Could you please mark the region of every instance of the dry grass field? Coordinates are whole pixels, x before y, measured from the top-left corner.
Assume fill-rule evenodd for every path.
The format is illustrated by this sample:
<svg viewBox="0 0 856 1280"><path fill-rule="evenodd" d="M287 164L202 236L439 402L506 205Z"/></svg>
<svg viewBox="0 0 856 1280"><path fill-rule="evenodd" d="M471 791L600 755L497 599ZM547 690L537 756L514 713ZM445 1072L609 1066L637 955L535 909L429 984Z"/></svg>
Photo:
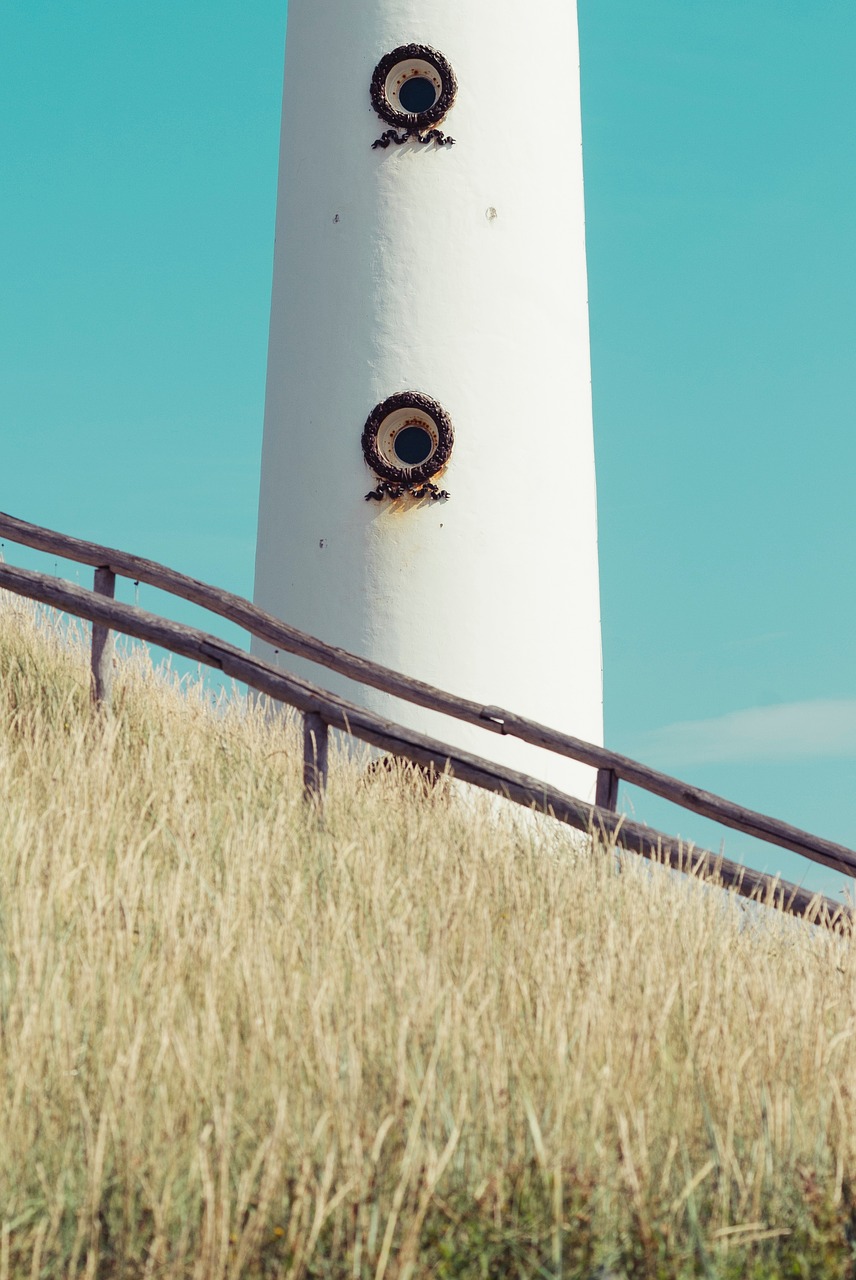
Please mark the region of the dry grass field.
<svg viewBox="0 0 856 1280"><path fill-rule="evenodd" d="M856 954L853 944L649 867L440 787L428 797L405 771L367 778L359 761L335 762L324 819L302 802L297 733L238 700L215 708L203 691L156 676L141 653L119 663L114 713L91 715L84 650L22 602L3 598L0 622L0 1280L43 1277L329 1277L333 1280L523 1277L812 1277L853 1276L856 1214Z"/></svg>

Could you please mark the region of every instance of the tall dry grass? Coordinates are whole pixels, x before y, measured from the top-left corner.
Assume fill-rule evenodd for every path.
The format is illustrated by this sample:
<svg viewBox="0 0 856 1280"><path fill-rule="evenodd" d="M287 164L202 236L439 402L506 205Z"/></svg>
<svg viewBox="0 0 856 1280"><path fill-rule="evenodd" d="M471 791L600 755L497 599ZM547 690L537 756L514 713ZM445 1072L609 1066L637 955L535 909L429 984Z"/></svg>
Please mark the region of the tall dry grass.
<svg viewBox="0 0 856 1280"><path fill-rule="evenodd" d="M405 772L367 779L360 761L336 762L323 821L302 802L297 733L235 700L215 708L201 687L179 688L154 673L141 653L119 664L114 714L92 717L84 651L31 609L6 598L0 612L0 1277L212 1277L846 1276L852 1274L856 965L852 943L744 906L729 897L578 843L548 824L524 821L441 787L428 796Z"/></svg>

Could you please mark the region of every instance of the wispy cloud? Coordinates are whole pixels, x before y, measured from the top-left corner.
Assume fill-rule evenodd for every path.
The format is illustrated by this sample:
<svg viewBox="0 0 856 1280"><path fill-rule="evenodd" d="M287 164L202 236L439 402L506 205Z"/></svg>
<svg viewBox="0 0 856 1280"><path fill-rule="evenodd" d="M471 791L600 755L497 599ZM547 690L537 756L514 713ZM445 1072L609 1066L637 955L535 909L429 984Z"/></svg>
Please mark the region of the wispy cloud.
<svg viewBox="0 0 856 1280"><path fill-rule="evenodd" d="M792 761L812 759L856 757L856 699L818 699L735 711L712 719L675 723L635 736L630 754L652 765L675 767L694 764Z"/></svg>

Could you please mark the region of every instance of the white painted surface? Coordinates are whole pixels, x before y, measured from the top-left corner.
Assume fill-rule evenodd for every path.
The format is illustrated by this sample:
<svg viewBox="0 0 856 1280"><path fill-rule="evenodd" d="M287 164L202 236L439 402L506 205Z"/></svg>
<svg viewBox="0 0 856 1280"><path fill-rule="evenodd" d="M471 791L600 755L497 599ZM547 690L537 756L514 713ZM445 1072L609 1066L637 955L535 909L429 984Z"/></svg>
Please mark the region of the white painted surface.
<svg viewBox="0 0 856 1280"><path fill-rule="evenodd" d="M281 160L256 574L256 602L307 632L456 693L512 709L595 742L602 742L602 682L576 15L569 0L289 0ZM407 508L363 500L376 481L363 461L359 436L375 403L406 389L435 397L451 414L457 443L441 483L452 495L447 502ZM428 44L446 55L458 76L457 101L440 127L457 139L455 147L407 145L374 151L370 144L388 127L370 107L372 69L384 54L410 41ZM517 742L447 720L290 659L286 665L393 718L587 796L593 795L594 772Z"/></svg>

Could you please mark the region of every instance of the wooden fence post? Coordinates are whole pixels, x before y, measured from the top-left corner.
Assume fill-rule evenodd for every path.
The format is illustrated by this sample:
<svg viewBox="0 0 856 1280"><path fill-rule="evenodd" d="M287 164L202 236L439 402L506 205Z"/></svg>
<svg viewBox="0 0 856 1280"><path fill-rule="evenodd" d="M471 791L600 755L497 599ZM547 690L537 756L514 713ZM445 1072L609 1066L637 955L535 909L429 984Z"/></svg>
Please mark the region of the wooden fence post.
<svg viewBox="0 0 856 1280"><path fill-rule="evenodd" d="M595 805L600 808L613 812L617 811L619 781L618 773L609 768L600 768L597 773Z"/></svg>
<svg viewBox="0 0 856 1280"><path fill-rule="evenodd" d="M91 699L94 706L101 707L109 707L111 696L113 668L113 647L110 629L100 624L93 623L91 642ZM116 574L108 567L95 568L94 581L94 591L111 599L115 597Z"/></svg>
<svg viewBox="0 0 856 1280"><path fill-rule="evenodd" d="M328 725L320 714L307 711L304 715L304 795L309 800L321 800L326 787L328 772Z"/></svg>

